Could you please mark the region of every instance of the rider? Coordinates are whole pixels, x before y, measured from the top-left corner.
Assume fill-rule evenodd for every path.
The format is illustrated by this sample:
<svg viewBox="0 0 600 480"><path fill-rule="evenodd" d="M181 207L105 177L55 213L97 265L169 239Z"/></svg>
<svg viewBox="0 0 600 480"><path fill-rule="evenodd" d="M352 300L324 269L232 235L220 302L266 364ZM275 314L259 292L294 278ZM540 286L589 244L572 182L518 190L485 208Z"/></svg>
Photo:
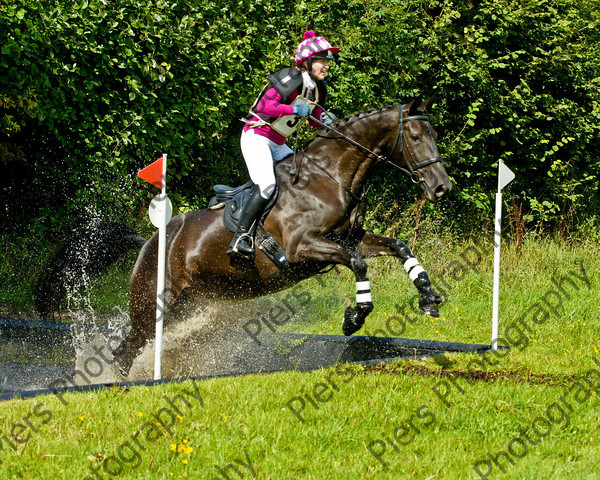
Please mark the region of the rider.
<svg viewBox="0 0 600 480"><path fill-rule="evenodd" d="M295 57L297 66L284 69L268 77L269 83L258 97L244 120L245 124L241 138L241 148L253 185L248 199L243 208L236 231L227 251L229 255L239 254L246 257L255 253L249 233L254 222L259 216L275 190L276 182L273 164L294 153L284 142L300 125L301 119L311 115L321 122L323 112L320 106L324 105L326 94L326 86L324 79L329 69L329 62L339 50L324 39L311 31L305 31L304 41L297 46ZM316 128L321 126L309 118L309 123ZM323 114L323 121L327 120Z"/></svg>

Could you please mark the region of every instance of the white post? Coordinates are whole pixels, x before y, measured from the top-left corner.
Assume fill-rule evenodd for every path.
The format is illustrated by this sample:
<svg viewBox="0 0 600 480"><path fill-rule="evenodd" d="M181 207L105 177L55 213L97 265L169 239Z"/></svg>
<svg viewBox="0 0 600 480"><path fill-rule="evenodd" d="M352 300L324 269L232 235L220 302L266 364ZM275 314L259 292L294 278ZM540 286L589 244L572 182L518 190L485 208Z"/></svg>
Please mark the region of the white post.
<svg viewBox="0 0 600 480"><path fill-rule="evenodd" d="M162 189L159 199L159 203L162 213L158 230L159 239L158 248L157 282L156 321L155 348L154 380L162 379L161 365L162 363L162 351L163 325L165 298L165 275L166 253L166 228L170 215L166 215L166 202L168 202L168 198L166 194L166 175L167 155L163 153Z"/></svg>
<svg viewBox="0 0 600 480"><path fill-rule="evenodd" d="M500 268L500 251L501 229L502 203L502 194L500 190L496 193L495 216L494 247L494 264L493 287L493 302L492 325L492 333L491 346L492 350L497 350L498 344L499 305Z"/></svg>
<svg viewBox="0 0 600 480"><path fill-rule="evenodd" d="M494 246L494 271L493 294L492 331L491 350L498 350L499 311L500 270L501 223L502 211L502 195L501 190L515 178L515 174L507 167L504 164L500 158L499 162L498 185L498 190L496 194L495 215Z"/></svg>

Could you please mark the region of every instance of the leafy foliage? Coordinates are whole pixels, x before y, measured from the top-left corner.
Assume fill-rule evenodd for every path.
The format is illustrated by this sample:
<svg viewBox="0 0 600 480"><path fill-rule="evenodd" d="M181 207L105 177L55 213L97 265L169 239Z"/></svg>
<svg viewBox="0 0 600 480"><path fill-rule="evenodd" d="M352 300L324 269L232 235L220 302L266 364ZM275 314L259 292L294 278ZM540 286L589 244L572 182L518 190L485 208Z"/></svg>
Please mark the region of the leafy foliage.
<svg viewBox="0 0 600 480"><path fill-rule="evenodd" d="M491 210L498 158L503 158L518 177L509 189L516 203L524 205L526 221L555 223L567 214L573 219L595 216L598 208L598 128L600 124L598 0L531 0L520 2L509 0L460 1L336 0L311 2L274 0L192 0L185 2L122 0L107 2L99 0L17 0L0 4L0 163L8 174L1 180L2 217L25 222L37 217L49 230L96 215L120 220L143 218L151 187L141 186L134 173L164 152L169 154L169 193L179 208L203 208L213 183L243 182L248 176L239 151L240 117L245 114L269 73L292 63L294 48L309 27L343 49L331 73L329 107L339 115L437 93L438 103L431 118L440 135L439 144L457 188L445 204L426 207L427 213L451 222L457 209L462 212L461 228L474 229ZM408 209L412 195L399 195L408 183L381 173L376 204L391 205L391 196L402 197L393 209Z"/></svg>
<svg viewBox="0 0 600 480"><path fill-rule="evenodd" d="M440 76L436 87L447 104L439 122L449 130L444 140L445 154L453 160L452 167L460 196L483 212L489 210L495 185L495 166L498 158L503 158L517 174L515 184L509 189L529 211L527 219L542 222L557 220L572 208L589 215L597 212L599 127L598 52L600 41L597 31L599 15L592 2L533 1L524 2L483 2L479 7L460 10L443 9L432 25L441 34L432 36L426 41L435 54L432 64Z"/></svg>

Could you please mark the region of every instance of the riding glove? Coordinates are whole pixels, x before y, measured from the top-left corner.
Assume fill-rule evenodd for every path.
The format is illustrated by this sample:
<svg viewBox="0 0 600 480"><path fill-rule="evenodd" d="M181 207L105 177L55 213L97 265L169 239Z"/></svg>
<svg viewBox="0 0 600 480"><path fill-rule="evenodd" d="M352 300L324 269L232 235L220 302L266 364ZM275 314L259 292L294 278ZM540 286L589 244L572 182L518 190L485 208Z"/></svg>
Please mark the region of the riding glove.
<svg viewBox="0 0 600 480"><path fill-rule="evenodd" d="M321 120L325 125L329 126L333 124L338 120L336 116L333 113L323 110L321 117Z"/></svg>
<svg viewBox="0 0 600 480"><path fill-rule="evenodd" d="M306 117L311 114L311 110L307 103L299 103L295 105L293 110L295 115L296 115L303 118Z"/></svg>

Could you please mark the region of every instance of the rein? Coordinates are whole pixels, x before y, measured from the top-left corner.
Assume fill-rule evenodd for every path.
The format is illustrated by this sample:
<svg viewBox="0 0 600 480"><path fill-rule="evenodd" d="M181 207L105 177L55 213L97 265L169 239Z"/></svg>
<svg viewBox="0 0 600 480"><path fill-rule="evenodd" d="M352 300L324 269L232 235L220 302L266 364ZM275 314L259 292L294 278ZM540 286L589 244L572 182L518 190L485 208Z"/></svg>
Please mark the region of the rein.
<svg viewBox="0 0 600 480"><path fill-rule="evenodd" d="M409 177L415 183L417 183L415 172L419 169L431 164L439 162L444 163L443 159L439 156L425 159L419 162L417 162L408 144L404 130L403 125L408 122L415 120L419 120L428 121L427 115L415 115L402 118L402 114L406 104L399 107L398 122L398 127L393 146L389 152L388 156L378 154L351 138L332 127L322 122L311 115L309 116L315 123L337 135L359 149L376 158L374 163L383 162L396 168ZM325 168L319 164L304 152L304 157L343 188L358 205L364 202L370 189L369 185L366 189L364 183L360 197L354 193L341 181ZM410 158L410 162L406 160L407 168L397 165L390 160L399 144L403 157L405 146ZM290 171L290 174L293 178L298 176L296 165L295 148L294 150L294 157ZM348 233L348 237L350 236L358 218L355 218ZM356 217L358 217L358 208L356 211Z"/></svg>
<svg viewBox="0 0 600 480"><path fill-rule="evenodd" d="M419 169L434 163L444 163L443 159L439 156L425 159L419 162L415 159L413 154L408 145L403 127L403 124L415 120L421 120L428 121L427 115L415 115L402 118L402 113L406 104L400 106L398 117L398 128L394 143L389 155L392 156L399 143L403 153L405 145L413 165L406 161L408 169L394 163L386 156L377 154L353 139L342 133L332 127L325 124L311 115L310 119L320 126L334 133L354 146L375 157L377 162L382 161L398 169L416 183L415 172ZM311 159L305 154L306 158L312 163L322 170L344 188L356 200L362 201L364 194L359 198L329 172Z"/></svg>
<svg viewBox="0 0 600 480"><path fill-rule="evenodd" d="M415 183L417 183L415 172L419 169L431 164L439 162L443 164L444 160L440 156L425 159L419 162L415 158L408 144L404 130L403 125L408 122L415 120L429 121L427 115L414 115L402 118L402 114L406 104L400 106L398 117L398 127L393 146L388 154L391 158L399 144L403 156L405 147L410 157L411 162L407 161L407 168L402 167L392 162L388 156L379 155L363 145L332 127L322 122L311 115L309 116L315 123L337 135L359 149L375 157L376 162L384 162L396 168L410 178ZM304 157L343 188L358 205L364 202L371 186L365 188L364 183L360 197L354 193L341 181L325 168L320 165L304 152ZM297 178L298 172L296 168L296 149L294 149L294 157L290 171L290 175L294 178ZM348 237L350 236L356 221L356 217L348 233ZM358 208L355 215L358 216Z"/></svg>
<svg viewBox="0 0 600 480"><path fill-rule="evenodd" d="M304 157L310 162L322 171L341 186L355 201L359 202L363 202L367 192L366 191L359 197L355 194L345 185L330 172L325 168L320 165L307 155L304 152Z"/></svg>

